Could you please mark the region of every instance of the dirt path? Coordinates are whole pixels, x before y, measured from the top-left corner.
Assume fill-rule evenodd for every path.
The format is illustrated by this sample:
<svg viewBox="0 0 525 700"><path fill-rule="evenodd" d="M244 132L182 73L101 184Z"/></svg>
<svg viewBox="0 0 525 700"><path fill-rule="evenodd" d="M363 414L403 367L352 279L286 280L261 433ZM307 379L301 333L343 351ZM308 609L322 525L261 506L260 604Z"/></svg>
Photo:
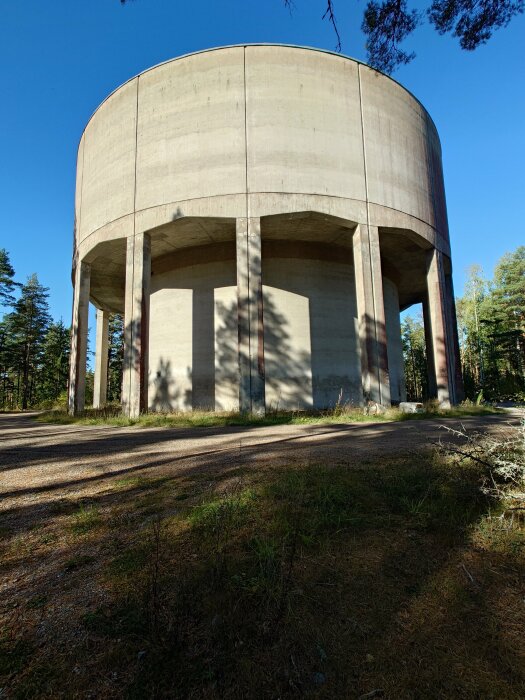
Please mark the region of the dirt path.
<svg viewBox="0 0 525 700"><path fill-rule="evenodd" d="M2 414L0 420L0 512L68 496L85 497L104 491L115 478L144 475L151 477L180 474L191 474L235 467L261 466L265 463L282 464L298 461L327 460L350 463L365 458L404 453L429 446L440 438L450 439L450 435L442 426L459 427L459 419L444 419L402 422L335 425L286 425L263 427L196 428L189 429L157 428L118 428L107 426L56 425L36 423L31 414ZM497 430L506 426L512 416L493 416L461 419L467 430Z"/></svg>

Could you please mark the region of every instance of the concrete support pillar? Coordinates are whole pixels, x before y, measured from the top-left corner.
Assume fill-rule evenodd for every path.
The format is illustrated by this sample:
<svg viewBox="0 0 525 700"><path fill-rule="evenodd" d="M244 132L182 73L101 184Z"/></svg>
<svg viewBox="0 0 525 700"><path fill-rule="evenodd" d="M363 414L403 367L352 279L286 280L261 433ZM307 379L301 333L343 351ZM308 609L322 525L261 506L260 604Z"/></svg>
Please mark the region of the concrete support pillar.
<svg viewBox="0 0 525 700"><path fill-rule="evenodd" d="M452 373L454 384L454 403L459 403L465 399L464 391L459 343L456 310L453 283L451 274L445 274L446 295L447 299L450 346L450 354L452 369Z"/></svg>
<svg viewBox="0 0 525 700"><path fill-rule="evenodd" d="M434 364L437 398L441 406L448 407L456 402L455 387L455 373L453 359L452 323L450 318L449 303L447 296L447 288L443 255L440 251L434 249L427 254L428 321Z"/></svg>
<svg viewBox="0 0 525 700"><path fill-rule="evenodd" d="M239 385L239 406L242 413L264 414L265 410L264 330L263 313L261 252L261 227L259 218L239 218L236 222L236 251L237 273Z"/></svg>
<svg viewBox="0 0 525 700"><path fill-rule="evenodd" d="M429 307L428 296L422 303L424 326L426 355L427 363L427 374L428 398L432 399L437 398L437 392L436 375L433 350L432 334Z"/></svg>
<svg viewBox="0 0 525 700"><path fill-rule="evenodd" d="M353 249L361 358L362 383L365 401L370 400L389 407L391 402L388 365L386 329L378 227L358 224L353 235Z"/></svg>
<svg viewBox="0 0 525 700"><path fill-rule="evenodd" d="M78 260L75 269L75 277L71 337L70 369L68 391L68 411L71 415L75 415L83 411L85 403L86 369L88 330L88 320L90 285L90 274L91 270L89 264Z"/></svg>
<svg viewBox="0 0 525 700"><path fill-rule="evenodd" d="M109 312L101 309L97 309L96 320L96 337L95 360L94 383L93 408L103 407L106 403L107 397L108 348L109 338Z"/></svg>
<svg viewBox="0 0 525 700"><path fill-rule="evenodd" d="M151 248L149 234L140 233L127 239L124 330L124 350L122 400L123 414L134 419L147 409L148 379L149 305L151 268Z"/></svg>

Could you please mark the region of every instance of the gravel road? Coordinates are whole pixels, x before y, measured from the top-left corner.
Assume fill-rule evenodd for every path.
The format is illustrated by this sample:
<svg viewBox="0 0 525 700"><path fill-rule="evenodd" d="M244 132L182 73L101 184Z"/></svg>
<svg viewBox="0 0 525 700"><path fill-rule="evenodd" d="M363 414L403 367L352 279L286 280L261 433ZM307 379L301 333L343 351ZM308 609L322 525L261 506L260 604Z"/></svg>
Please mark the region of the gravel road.
<svg viewBox="0 0 525 700"><path fill-rule="evenodd" d="M278 464L319 461L343 462L348 464L372 457L376 460L386 455L402 454L428 447L440 439L450 439L450 435L443 426L458 428L462 423L468 430L502 430L513 418L512 414L463 418L381 423L314 425L284 425L264 427L181 428L151 428L69 425L62 426L35 422L32 414L0 414L0 511L33 504L50 499L72 496L80 498L104 491L115 478L138 476L192 475L208 471L227 470L238 466L259 468L267 463Z"/></svg>

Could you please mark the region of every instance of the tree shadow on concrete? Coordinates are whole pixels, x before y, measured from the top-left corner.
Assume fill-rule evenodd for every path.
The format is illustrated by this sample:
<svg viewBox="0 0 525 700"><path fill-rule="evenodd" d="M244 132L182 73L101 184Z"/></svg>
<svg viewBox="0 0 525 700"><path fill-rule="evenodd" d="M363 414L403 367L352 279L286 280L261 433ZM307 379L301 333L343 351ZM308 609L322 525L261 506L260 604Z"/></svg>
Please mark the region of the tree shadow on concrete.
<svg viewBox="0 0 525 700"><path fill-rule="evenodd" d="M267 405L267 409L300 409L311 408L313 404L311 384L311 358L310 353L293 348L286 318L277 309L270 296L265 293L264 300L264 364L266 391L267 397L270 390L279 397L275 406ZM238 327L237 306L235 302L229 305L219 302L216 307L220 324L216 336L217 358L217 375L221 382L238 385L239 361L249 364L250 358L239 358L237 350L237 339Z"/></svg>
<svg viewBox="0 0 525 700"><path fill-rule="evenodd" d="M153 397L150 401L150 410L162 413L168 413L173 411L175 407L179 404L182 394L181 390L176 387L171 368L171 361L165 360L161 357L158 364L153 381L154 389ZM184 403L188 406L188 392L186 392Z"/></svg>

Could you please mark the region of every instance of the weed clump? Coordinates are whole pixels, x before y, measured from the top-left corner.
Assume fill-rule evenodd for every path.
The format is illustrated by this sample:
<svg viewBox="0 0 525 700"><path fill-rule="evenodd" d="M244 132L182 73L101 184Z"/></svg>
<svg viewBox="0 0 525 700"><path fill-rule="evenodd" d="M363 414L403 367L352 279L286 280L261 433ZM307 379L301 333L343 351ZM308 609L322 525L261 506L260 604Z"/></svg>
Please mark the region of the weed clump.
<svg viewBox="0 0 525 700"><path fill-rule="evenodd" d="M96 528L101 524L101 520L99 511L97 507L93 505L87 505L81 504L79 508L71 517L71 529L74 534L79 535L84 535Z"/></svg>

